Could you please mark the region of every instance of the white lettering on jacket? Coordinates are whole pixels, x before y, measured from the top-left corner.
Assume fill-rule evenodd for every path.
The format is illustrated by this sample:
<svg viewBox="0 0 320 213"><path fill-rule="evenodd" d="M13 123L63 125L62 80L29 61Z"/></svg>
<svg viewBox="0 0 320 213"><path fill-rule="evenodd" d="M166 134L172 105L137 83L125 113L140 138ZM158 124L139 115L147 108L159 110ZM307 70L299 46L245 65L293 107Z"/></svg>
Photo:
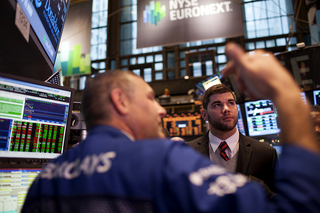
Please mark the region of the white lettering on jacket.
<svg viewBox="0 0 320 213"><path fill-rule="evenodd" d="M219 176L215 179L215 181L209 183L209 188L207 191L208 195L212 195L223 196L226 194L230 194L235 193L238 187L242 187L246 183L248 182L248 178L245 176L241 174L228 174L226 169L217 165L210 165L210 166L202 168L197 171L193 172L189 174L189 180L193 185L198 186L202 186L206 180L208 180L210 176L215 175Z"/></svg>
<svg viewBox="0 0 320 213"><path fill-rule="evenodd" d="M116 157L116 152L105 152L107 153L102 153L98 155L94 154L92 155L88 155L81 160L78 158L71 162L65 161L60 164L58 163L48 163L43 169L40 175L40 178L52 179L53 178L59 178L72 179L78 177L81 173L89 176L95 173L105 173L111 168L112 164L111 158L112 159Z"/></svg>

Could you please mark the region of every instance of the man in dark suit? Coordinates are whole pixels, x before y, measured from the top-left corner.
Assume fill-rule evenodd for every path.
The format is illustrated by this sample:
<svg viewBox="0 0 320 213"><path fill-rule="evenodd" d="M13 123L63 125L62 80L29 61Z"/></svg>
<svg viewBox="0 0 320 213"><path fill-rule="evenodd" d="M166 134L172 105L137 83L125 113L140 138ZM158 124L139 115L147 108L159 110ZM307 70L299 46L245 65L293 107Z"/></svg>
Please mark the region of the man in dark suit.
<svg viewBox="0 0 320 213"><path fill-rule="evenodd" d="M203 136L187 143L199 152L209 157L211 161L215 162L231 171L241 173L250 177L253 179L260 180L272 190L273 188L273 179L275 162L277 161L277 155L276 150L266 143L262 143L258 141L243 135L239 132L236 126L238 119L238 110L233 93L228 87L222 84L217 84L206 90L203 96L203 108L201 112L203 119L208 121L210 130L206 132Z"/></svg>

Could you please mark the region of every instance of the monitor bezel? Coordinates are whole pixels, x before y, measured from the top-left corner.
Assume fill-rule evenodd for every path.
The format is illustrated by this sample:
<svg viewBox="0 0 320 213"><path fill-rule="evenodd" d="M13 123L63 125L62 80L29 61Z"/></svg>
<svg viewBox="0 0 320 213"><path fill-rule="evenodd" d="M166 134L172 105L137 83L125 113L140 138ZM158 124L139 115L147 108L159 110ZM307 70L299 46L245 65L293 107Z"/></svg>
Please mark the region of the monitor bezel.
<svg viewBox="0 0 320 213"><path fill-rule="evenodd" d="M49 65L51 69L52 70L53 70L56 59L61 41L63 29L64 29L65 21L62 24L61 30L60 37L57 43L57 47L53 49L55 53L52 61L45 47L41 42L41 38L38 31L35 28L39 27L37 26L29 20L31 29L32 29L33 34L31 34L32 38L37 46L39 50ZM67 15L70 5L71 0L67 0L66 5L66 15ZM45 27L45 23L43 23L39 17L41 23L43 27ZM12 0L15 1L15 2L20 4L19 0ZM35 12L36 12L36 8L33 8ZM48 39L51 41L51 40L49 37ZM48 0L51 1L53 0ZM15 10L17 9L16 7Z"/></svg>
<svg viewBox="0 0 320 213"><path fill-rule="evenodd" d="M218 84L222 84L221 80L220 79L218 74L214 74L210 76L199 82L195 85L195 91L199 90L197 91L199 92L196 92L197 95L202 96L206 90L204 86L204 84L205 84L213 80L214 80L217 82L213 84L209 87L207 89L213 86Z"/></svg>
<svg viewBox="0 0 320 213"><path fill-rule="evenodd" d="M0 78L2 77L15 80L22 81L29 83L37 84L43 86L45 86L62 90L67 90L65 91L71 92L69 110L66 127L65 138L63 149L61 153L62 155L68 148L68 142L70 131L72 112L73 105L75 93L75 89L67 87L57 85L37 80L19 76L9 74L5 73L0 73ZM31 164L35 163L38 168L40 163L41 164L45 163L54 158L40 158L18 157L6 157L0 156L0 159L1 165L8 164L12 167L12 162L13 164L18 162L31 163ZM21 166L23 165L19 164L21 168Z"/></svg>
<svg viewBox="0 0 320 213"><path fill-rule="evenodd" d="M264 101L271 101L275 109L275 106L271 100L267 99L257 99L259 100L249 101L244 102L244 106L245 116L247 132L248 134L246 135L253 138L258 137L267 136L276 135L280 133L281 132L281 128L280 130L278 122L277 120L277 130L279 130L278 132L267 134L263 134L251 135L249 129L250 131L249 124L248 113L247 108L247 104L255 102Z"/></svg>
<svg viewBox="0 0 320 213"><path fill-rule="evenodd" d="M320 103L317 103L316 101L316 97L315 93L318 92L320 93L320 89L316 89L312 91L313 97L313 105L320 105Z"/></svg>
<svg viewBox="0 0 320 213"><path fill-rule="evenodd" d="M52 61L42 45L36 33L30 24L29 40L28 42L17 27L15 23L16 9L18 0L3 0L0 4L0 17L5 19L6 21L0 22L1 29L6 29L7 33L0 34L0 46L2 47L0 51L0 59L3 58L0 64L0 72L41 80L43 81L53 74L54 65L59 49L62 37L62 33L59 40L57 49L55 52L54 60ZM70 1L68 0L67 15L70 7ZM61 33L64 29L64 24L61 31Z"/></svg>

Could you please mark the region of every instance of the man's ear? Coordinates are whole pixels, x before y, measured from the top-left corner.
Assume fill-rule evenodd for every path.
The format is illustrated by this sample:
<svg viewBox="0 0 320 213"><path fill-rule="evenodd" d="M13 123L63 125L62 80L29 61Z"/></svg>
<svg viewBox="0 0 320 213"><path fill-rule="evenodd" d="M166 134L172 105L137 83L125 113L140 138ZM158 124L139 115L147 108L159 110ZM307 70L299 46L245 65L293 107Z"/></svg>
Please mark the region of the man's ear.
<svg viewBox="0 0 320 213"><path fill-rule="evenodd" d="M130 109L129 106L129 100L127 96L121 89L117 88L116 88L111 91L110 96L112 102L115 108L119 113L119 114L124 115L128 113Z"/></svg>
<svg viewBox="0 0 320 213"><path fill-rule="evenodd" d="M201 113L202 117L205 121L208 121L208 118L207 113L205 109L201 109Z"/></svg>

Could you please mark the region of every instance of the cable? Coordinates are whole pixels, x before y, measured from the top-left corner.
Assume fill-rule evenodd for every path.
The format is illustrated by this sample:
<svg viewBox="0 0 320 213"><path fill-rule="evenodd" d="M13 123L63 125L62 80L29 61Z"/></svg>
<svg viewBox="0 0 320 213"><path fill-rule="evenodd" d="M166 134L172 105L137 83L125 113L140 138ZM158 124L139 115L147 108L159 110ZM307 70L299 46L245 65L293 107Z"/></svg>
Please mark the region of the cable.
<svg viewBox="0 0 320 213"><path fill-rule="evenodd" d="M291 38L293 35L292 29L292 25L291 24L289 28L288 39L286 43L286 51L288 51L289 42Z"/></svg>

